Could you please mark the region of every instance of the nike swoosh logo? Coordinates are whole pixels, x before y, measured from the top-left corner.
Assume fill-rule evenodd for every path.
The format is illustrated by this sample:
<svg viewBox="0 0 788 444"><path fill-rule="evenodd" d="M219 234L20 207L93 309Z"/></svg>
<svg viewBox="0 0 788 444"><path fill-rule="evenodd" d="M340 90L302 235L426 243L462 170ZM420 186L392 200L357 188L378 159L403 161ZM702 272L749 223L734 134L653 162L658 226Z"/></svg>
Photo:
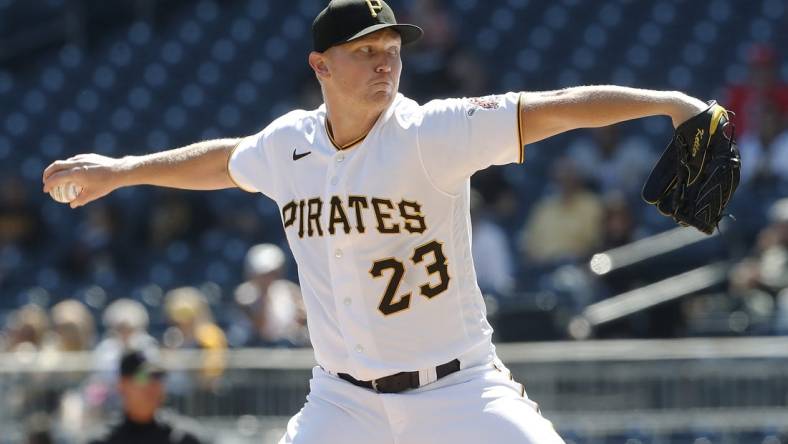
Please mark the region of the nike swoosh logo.
<svg viewBox="0 0 788 444"><path fill-rule="evenodd" d="M310 151L303 153L297 153L297 149L294 149L292 157L293 161L296 161L312 153Z"/></svg>

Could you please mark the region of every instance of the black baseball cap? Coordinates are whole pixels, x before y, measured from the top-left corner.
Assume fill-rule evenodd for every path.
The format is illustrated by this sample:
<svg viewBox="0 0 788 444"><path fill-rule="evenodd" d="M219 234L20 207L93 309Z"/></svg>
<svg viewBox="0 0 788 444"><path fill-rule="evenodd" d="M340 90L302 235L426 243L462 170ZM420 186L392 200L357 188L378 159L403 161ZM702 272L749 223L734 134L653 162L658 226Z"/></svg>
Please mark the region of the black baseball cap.
<svg viewBox="0 0 788 444"><path fill-rule="evenodd" d="M160 377L164 375L165 371L163 367L158 361L154 353L140 350L131 350L124 353L121 359L119 370L121 377Z"/></svg>
<svg viewBox="0 0 788 444"><path fill-rule="evenodd" d="M393 10L382 0L331 0L326 8L319 13L312 25L313 39L313 49L318 52L323 52L333 46L356 39L386 28L391 28L401 35L403 45L417 41L423 34L423 30L415 25L397 23Z"/></svg>

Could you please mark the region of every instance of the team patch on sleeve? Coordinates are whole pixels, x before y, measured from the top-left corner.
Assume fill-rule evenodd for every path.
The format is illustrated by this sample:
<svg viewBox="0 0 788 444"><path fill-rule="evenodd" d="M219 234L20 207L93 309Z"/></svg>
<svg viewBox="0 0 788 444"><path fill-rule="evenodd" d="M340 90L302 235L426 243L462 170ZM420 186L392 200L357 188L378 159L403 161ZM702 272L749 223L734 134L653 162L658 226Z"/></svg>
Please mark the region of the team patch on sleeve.
<svg viewBox="0 0 788 444"><path fill-rule="evenodd" d="M470 105L468 109L467 113L469 117L473 116L477 110L493 110L497 109L501 106L501 102L503 97L499 95L488 95L490 96L478 97L470 98L466 99Z"/></svg>

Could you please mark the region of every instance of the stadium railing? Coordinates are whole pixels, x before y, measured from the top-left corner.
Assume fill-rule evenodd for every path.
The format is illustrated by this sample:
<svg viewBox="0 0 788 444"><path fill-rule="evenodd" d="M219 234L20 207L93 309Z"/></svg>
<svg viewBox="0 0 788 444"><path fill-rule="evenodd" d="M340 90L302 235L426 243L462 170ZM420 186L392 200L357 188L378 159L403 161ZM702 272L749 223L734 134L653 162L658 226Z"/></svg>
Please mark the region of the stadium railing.
<svg viewBox="0 0 788 444"><path fill-rule="evenodd" d="M576 437L572 442L602 442L587 439L627 433L655 435L709 430L719 434L788 432L788 338L776 337L747 338L591 341L500 344L497 351L517 381L524 383L529 397L538 402L544 415L553 421L558 430ZM218 442L229 435L258 441L266 433L273 437L283 429L287 419L303 405L314 360L310 349L240 349L209 357L200 351L164 351L163 361L168 370L169 405L181 414L197 419L215 434ZM62 419L67 399L80 400L86 423L77 432L93 430L113 404L111 392L113 371L96 368L92 353L0 353L0 431L0 444L5 444L4 437L21 435L25 417L37 411L50 411Z"/></svg>

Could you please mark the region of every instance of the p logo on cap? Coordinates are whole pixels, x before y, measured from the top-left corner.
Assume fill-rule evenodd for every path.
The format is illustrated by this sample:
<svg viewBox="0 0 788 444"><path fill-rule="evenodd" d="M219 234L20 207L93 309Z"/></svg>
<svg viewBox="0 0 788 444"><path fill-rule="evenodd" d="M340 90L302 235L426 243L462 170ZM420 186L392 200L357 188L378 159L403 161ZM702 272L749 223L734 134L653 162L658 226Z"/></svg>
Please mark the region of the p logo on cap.
<svg viewBox="0 0 788 444"><path fill-rule="evenodd" d="M381 4L381 0L366 0L366 2L370 10L372 17L377 17L377 13L383 9L383 5Z"/></svg>
<svg viewBox="0 0 788 444"><path fill-rule="evenodd" d="M403 46L416 41L423 35L422 29L415 25L398 23L391 7L383 0L331 0L328 4L317 16L312 24L313 44L314 51L323 52L334 46L351 41L381 30L389 28L399 33Z"/></svg>

